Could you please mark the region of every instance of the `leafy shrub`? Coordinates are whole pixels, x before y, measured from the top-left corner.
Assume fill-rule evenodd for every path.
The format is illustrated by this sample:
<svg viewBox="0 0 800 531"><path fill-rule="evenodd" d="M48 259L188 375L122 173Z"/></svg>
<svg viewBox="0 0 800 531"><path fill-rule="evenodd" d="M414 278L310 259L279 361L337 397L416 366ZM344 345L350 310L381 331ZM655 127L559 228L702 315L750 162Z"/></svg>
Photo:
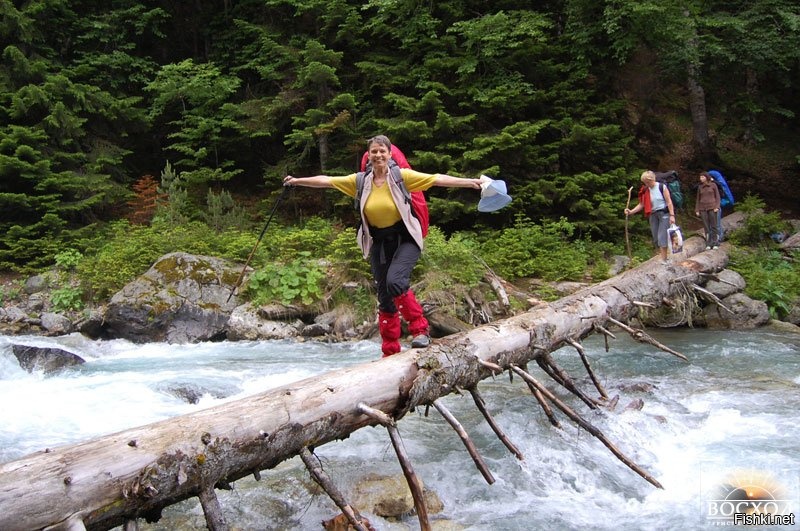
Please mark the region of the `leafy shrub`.
<svg viewBox="0 0 800 531"><path fill-rule="evenodd" d="M249 224L247 213L241 206L237 205L230 193L226 189L216 194L213 190L208 190L206 202L207 208L203 215L205 223L216 232L219 233L229 228L240 229L246 228Z"/></svg>
<svg viewBox="0 0 800 531"><path fill-rule="evenodd" d="M7 302L19 300L22 289L18 286L0 286L0 306Z"/></svg>
<svg viewBox="0 0 800 531"><path fill-rule="evenodd" d="M559 221L548 221L539 226L521 215L516 218L514 226L503 230L481 246L481 254L489 266L502 277L509 279L528 277L536 277L551 281L568 280L581 280L588 264L587 257L583 243L570 241L576 227L562 217Z"/></svg>
<svg viewBox="0 0 800 531"><path fill-rule="evenodd" d="M143 273L162 255L175 248L167 231L163 232L154 227L140 226L132 226L126 221L119 221L111 225L106 242L94 256L87 256L77 265L77 274L84 289L96 300L107 298L137 276Z"/></svg>
<svg viewBox="0 0 800 531"><path fill-rule="evenodd" d="M429 286L434 289L445 289L456 284L460 284L468 288L476 286L484 274L485 266L477 251L478 247L477 242L473 241L465 234L455 234L448 240L438 227L431 226L425 241L425 245L419 267L416 273L428 277L436 275L442 285Z"/></svg>
<svg viewBox="0 0 800 531"><path fill-rule="evenodd" d="M79 310L84 307L82 299L82 292L79 288L71 287L65 287L52 292L50 296L52 310L56 312L62 312L72 310Z"/></svg>
<svg viewBox="0 0 800 531"><path fill-rule="evenodd" d="M370 264L363 256L356 239L356 230L352 227L347 227L336 235L327 247L327 253L326 258L330 263L334 274L343 281L352 280L372 279Z"/></svg>
<svg viewBox="0 0 800 531"><path fill-rule="evenodd" d="M265 254L269 260L282 261L289 261L297 257L299 253L309 252L316 256L322 256L326 248L334 238L334 230L332 225L329 221L322 218L314 217L306 221L302 227L285 227L274 230L270 227L264 238Z"/></svg>
<svg viewBox="0 0 800 531"><path fill-rule="evenodd" d="M299 252L296 259L286 264L271 263L253 272L249 277L245 291L254 303L260 305L275 302L286 304L291 304L299 301L305 304L310 304L322 297L323 293L322 286L325 275L324 268L317 262L310 259L311 253L307 251Z"/></svg>
<svg viewBox="0 0 800 531"><path fill-rule="evenodd" d="M56 266L66 271L69 271L75 269L83 257L82 253L74 249L68 249L55 255L55 260Z"/></svg>
<svg viewBox="0 0 800 531"><path fill-rule="evenodd" d="M731 253L731 262L729 267L742 275L746 282L745 293L752 298L763 301L768 305L770 313L773 318L782 318L791 311L792 304L800 295L800 266L797 261L791 262L786 261L780 252L772 250L737 250Z"/></svg>
<svg viewBox="0 0 800 531"><path fill-rule="evenodd" d="M774 233L783 232L787 227L787 223L781 220L779 212L764 212L765 202L757 196L748 193L744 199L737 205L736 210L743 212L745 219L742 227L733 231L730 235L730 241L740 245L755 245L766 242L771 242L769 236Z"/></svg>

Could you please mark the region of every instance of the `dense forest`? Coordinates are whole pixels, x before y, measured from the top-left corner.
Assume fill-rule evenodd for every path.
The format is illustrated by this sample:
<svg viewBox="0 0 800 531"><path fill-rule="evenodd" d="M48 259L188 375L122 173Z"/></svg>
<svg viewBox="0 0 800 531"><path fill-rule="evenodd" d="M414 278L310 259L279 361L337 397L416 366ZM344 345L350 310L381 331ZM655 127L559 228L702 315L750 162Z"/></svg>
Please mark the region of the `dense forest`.
<svg viewBox="0 0 800 531"><path fill-rule="evenodd" d="M0 271L29 271L52 265L67 249L86 256L97 252L116 233L152 223L202 224L214 230L257 231L279 191L283 175L344 174L354 172L367 138L383 132L399 145L417 170L467 176L483 173L505 180L515 201L495 215L477 215L474 198L463 191L438 190L430 194L432 221L445 233L568 221L570 238L620 239L627 191L643 169L678 169L689 192L699 171L713 167L723 171L738 197L755 192L775 209L796 209L800 137L796 117L800 104L795 95L800 72L800 5L791 0L738 1L654 0L516 2L512 1L301 0L141 1L0 0L2 51L0 71ZM352 221L352 202L342 195L295 192L279 215L288 226L319 215L346 223ZM252 236L229 254L241 257L253 242Z"/></svg>

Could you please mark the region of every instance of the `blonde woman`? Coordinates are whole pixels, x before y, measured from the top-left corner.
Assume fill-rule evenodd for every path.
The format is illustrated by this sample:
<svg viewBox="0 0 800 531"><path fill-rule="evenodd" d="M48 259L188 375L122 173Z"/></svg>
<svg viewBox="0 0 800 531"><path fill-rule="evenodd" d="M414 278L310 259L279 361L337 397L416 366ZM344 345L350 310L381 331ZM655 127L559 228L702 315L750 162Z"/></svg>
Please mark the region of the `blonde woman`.
<svg viewBox="0 0 800 531"><path fill-rule="evenodd" d="M641 174L642 187L639 192L639 203L632 209L623 209L626 216L642 211L649 221L653 242L658 249L660 258L663 263L668 263L667 256L668 251L667 246L669 242L668 233L669 226L675 223L675 211L668 188L664 185L657 182L654 171L646 171Z"/></svg>

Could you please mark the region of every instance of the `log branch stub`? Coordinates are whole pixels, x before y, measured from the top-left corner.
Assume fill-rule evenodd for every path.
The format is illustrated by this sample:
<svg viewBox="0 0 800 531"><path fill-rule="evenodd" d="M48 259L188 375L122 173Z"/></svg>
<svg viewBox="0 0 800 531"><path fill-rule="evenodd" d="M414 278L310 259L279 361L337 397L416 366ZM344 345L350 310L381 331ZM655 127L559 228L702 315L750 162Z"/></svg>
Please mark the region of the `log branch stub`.
<svg viewBox="0 0 800 531"><path fill-rule="evenodd" d="M420 524L422 530L427 530L431 529L428 517L427 510L424 500L424 495L421 483L413 469L411 462L405 450L394 419L382 411L373 408L363 403L359 403L357 407L360 412L368 416L387 428L392 444L412 495L413 500Z"/></svg>
<svg viewBox="0 0 800 531"><path fill-rule="evenodd" d="M504 370L501 366L491 362L484 360L480 358L477 358L479 365L486 368L490 370L493 377L497 374L501 374Z"/></svg>
<svg viewBox="0 0 800 531"><path fill-rule="evenodd" d="M514 444L510 440L496 422L486 407L485 401L475 387L469 390L469 391L477 407L491 428L500 440L515 457L520 460L524 460L524 456Z"/></svg>
<svg viewBox="0 0 800 531"><path fill-rule="evenodd" d="M575 412L554 395L543 385L527 372L516 366L512 365L511 369L540 392L565 414L569 417L582 428L597 438L621 461L632 470L657 488L664 489L661 484L616 448L614 444L610 442L602 432Z"/></svg>
<svg viewBox="0 0 800 531"><path fill-rule="evenodd" d="M692 283L691 288L700 293L711 300L719 307L725 310L731 314L731 315L735 315L735 312L726 307L718 297L708 290L696 284Z"/></svg>
<svg viewBox="0 0 800 531"><path fill-rule="evenodd" d="M493 484L495 479L489 470L466 431L460 423L444 405L440 400L434 400L433 405L458 434L477 467L489 485Z"/></svg>
<svg viewBox="0 0 800 531"><path fill-rule="evenodd" d="M198 496L204 513L208 529L211 531L228 531L228 526L224 517L223 512L215 491L213 485L209 485L200 492Z"/></svg>
<svg viewBox="0 0 800 531"><path fill-rule="evenodd" d="M394 425L386 426L394 449L412 495L420 526L421 531L431 531L431 527L424 499L424 494L421 482L414 471L401 439L398 428Z"/></svg>
<svg viewBox="0 0 800 531"><path fill-rule="evenodd" d="M319 464L319 460L313 458L315 457L308 447L305 447L300 450L299 455L315 482L322 488L331 499L340 509L352 526L358 531L368 531L369 527L364 525L360 515L344 498L342 494Z"/></svg>
<svg viewBox="0 0 800 531"><path fill-rule="evenodd" d="M663 351L671 354L683 360L688 362L688 358L684 355L662 344L640 329L635 329L609 316L608 315L607 320L618 326L627 332L634 339L639 342L649 344Z"/></svg>
<svg viewBox="0 0 800 531"><path fill-rule="evenodd" d="M607 393L597 378L589 363L585 350L579 342L571 338L567 338L567 343L574 347L578 353L595 387L598 391L603 399L607 400L608 397Z"/></svg>
<svg viewBox="0 0 800 531"><path fill-rule="evenodd" d="M585 394L577 387L571 377L555 363L549 353L545 353L536 359L538 365L559 384L582 400L590 409L597 409L598 402Z"/></svg>

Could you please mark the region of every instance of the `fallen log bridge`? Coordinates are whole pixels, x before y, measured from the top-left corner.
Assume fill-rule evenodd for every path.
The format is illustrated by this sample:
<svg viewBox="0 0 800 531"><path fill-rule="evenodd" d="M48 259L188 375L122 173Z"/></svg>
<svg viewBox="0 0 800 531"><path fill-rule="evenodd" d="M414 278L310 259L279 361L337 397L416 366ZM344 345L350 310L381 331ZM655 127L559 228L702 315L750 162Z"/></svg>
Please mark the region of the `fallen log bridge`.
<svg viewBox="0 0 800 531"><path fill-rule="evenodd" d="M570 377L554 364L548 353L570 344L582 355L580 340L596 331L609 334L609 326L626 323L643 307L657 307L694 284L702 284L702 273L715 273L728 261L724 249L702 252L702 243L695 238L686 241L683 261L665 265L653 260L618 276L522 314L436 341L433 346L334 371L209 409L67 446L45 450L0 466L0 529L108 529L124 524L126 529L137 529L137 519L158 520L163 508L189 497L199 497L210 529L228 528L214 490L249 474L255 475L299 454L316 480L321 484L357 529L369 528L314 465L313 448L345 437L365 426L386 425L413 494L419 486L397 435L397 421L414 408L434 406L458 431L460 427L437 399L460 390L468 390L498 436L517 457L521 455L493 421L476 388L480 381L501 371L511 371L526 382L554 424L558 423L551 405L597 437L627 465L656 487L659 483L616 450L610 441L526 372L527 363L535 360L554 380L577 395L591 409L605 402L605 393L597 382L598 399L577 388ZM459 433L486 481L494 481L462 427ZM414 495L422 529L429 529L423 501ZM639 340L648 340L642 331L634 330ZM585 357L585 366L595 381Z"/></svg>

